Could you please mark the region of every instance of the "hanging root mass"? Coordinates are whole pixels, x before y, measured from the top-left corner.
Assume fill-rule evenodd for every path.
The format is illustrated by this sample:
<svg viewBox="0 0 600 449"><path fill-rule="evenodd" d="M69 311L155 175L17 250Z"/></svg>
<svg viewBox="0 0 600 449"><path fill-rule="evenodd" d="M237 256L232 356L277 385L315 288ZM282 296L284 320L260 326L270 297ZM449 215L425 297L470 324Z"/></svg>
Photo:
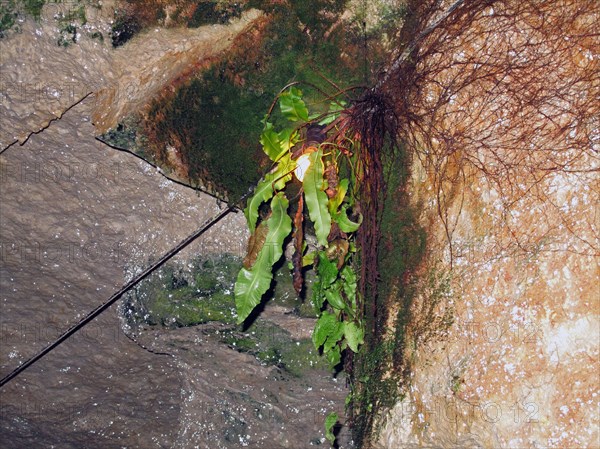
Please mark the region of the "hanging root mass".
<svg viewBox="0 0 600 449"><path fill-rule="evenodd" d="M359 291L365 301L364 310L366 322L375 341L380 334L380 319L377 315L378 292L377 285L379 277L378 270L378 245L380 238L380 223L386 191L383 163L392 157L397 146L398 119L391 102L384 94L375 90L368 90L352 107L348 125L350 132L359 143L359 147L356 167L357 181L360 185L360 206L364 219L357 235L361 258Z"/></svg>

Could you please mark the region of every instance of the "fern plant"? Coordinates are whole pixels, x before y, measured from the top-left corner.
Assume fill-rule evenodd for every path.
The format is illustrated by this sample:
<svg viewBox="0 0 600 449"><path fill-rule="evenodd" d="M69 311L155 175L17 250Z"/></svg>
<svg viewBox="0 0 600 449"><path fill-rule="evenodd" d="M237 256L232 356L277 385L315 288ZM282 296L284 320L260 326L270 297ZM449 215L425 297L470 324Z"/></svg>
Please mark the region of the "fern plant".
<svg viewBox="0 0 600 449"><path fill-rule="evenodd" d="M351 157L351 152L327 138L327 125L332 126L340 112L337 104L330 106L330 113L319 117L310 116L300 90L293 86L278 95L279 109L290 125L278 131L270 120L270 114L266 115L260 142L265 153L273 162L273 168L259 182L244 211L251 234L244 266L239 273L235 287L235 298L239 324L243 323L262 300L265 293L269 290L273 277L273 267L281 258L284 252L284 243L291 233L295 251L291 262L296 291L301 292L303 281L302 271L311 265L318 276L311 300L318 318L312 337L315 347L325 354L332 366L339 365L344 349L357 352L364 339L364 332L357 289L357 276L352 263L356 251L353 237L363 219L348 216L355 202L350 192L350 178L340 178L338 162L342 159ZM303 230L304 204L315 232L318 248L308 252ZM286 186L295 179L301 184L296 213L292 217L289 212L289 201L285 192ZM269 205L268 213L260 215L265 204Z"/></svg>

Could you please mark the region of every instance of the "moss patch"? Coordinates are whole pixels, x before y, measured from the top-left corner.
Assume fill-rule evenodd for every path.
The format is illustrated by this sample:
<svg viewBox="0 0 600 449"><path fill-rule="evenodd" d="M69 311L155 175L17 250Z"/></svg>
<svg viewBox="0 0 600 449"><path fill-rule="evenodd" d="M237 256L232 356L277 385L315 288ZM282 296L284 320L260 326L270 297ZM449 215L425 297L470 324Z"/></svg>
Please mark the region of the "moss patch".
<svg viewBox="0 0 600 449"><path fill-rule="evenodd" d="M40 19L45 0L2 0L0 3L0 38L5 37L12 30L18 32L20 29L17 23L17 18L29 16L32 17L36 20Z"/></svg>
<svg viewBox="0 0 600 449"><path fill-rule="evenodd" d="M220 80L211 73L202 76L181 87L169 103L154 102L148 114L147 130L151 126L150 135L160 161L167 162L166 146L170 145L177 149L182 161L187 168L187 176L189 180L196 183L200 180L217 191L236 199L247 191L248 187L256 183L259 177L257 167L260 157L256 143L261 130L260 117L256 112L257 100L264 108L264 102L252 94L230 83Z"/></svg>
<svg viewBox="0 0 600 449"><path fill-rule="evenodd" d="M4 2L0 2L0 39L6 36L9 30L13 29L14 26L18 17L18 12L16 8L16 4L15 0L7 0Z"/></svg>
<svg viewBox="0 0 600 449"><path fill-rule="evenodd" d="M325 80L330 79L342 86L354 85L361 80L364 69L356 56L361 50L352 27L339 27L329 33L326 39L316 37L325 33L325 22L310 29L304 27L295 4L289 5L259 5L269 12L268 16L258 21L237 39L231 51L187 81L167 90L150 105L145 114L144 133L157 160L166 165L172 164L167 148L173 148L187 170L185 174L193 184L202 184L232 199L239 197L268 169L268 161L260 150L259 137L263 126L261 121L280 89L291 81L299 81L317 86L322 90L330 92L336 89ZM324 93L305 84L302 88L312 110L318 111L324 99ZM272 120L282 120L276 113Z"/></svg>
<svg viewBox="0 0 600 449"><path fill-rule="evenodd" d="M402 395L407 384L411 366L406 361L407 329L411 319L411 306L417 292L418 270L424 259L426 247L426 235L424 229L417 223L418 212L411 203L406 188L410 173L410 156L401 148L395 158L386 164L386 178L388 193L381 222L381 237L378 262L380 278L378 289L379 294L378 309L376 313L377 323L369 324L384 329L391 311L398 310L397 316L393 317L396 333L378 338L370 334L366 343L355 359L354 386L352 401L353 436L359 447L368 446L369 439L377 432L377 418L381 412L393 406Z"/></svg>
<svg viewBox="0 0 600 449"><path fill-rule="evenodd" d="M231 324L236 322L233 288L237 272L241 266L241 260L233 256L225 255L210 259L198 259L192 263L191 269L185 270L168 264L139 285L134 291L128 294L122 307L123 312L130 325L160 325L170 327L190 326L215 321Z"/></svg>
<svg viewBox="0 0 600 449"><path fill-rule="evenodd" d="M393 322L393 333L387 329L379 339L372 334L355 359L352 403L353 435L358 447L368 447L376 436L382 423L381 417L405 395L409 387L415 349L432 340L443 338L453 321L452 294L450 273L440 268L427 253L427 234L418 221L420 205L412 203L408 193L408 184L410 176L411 156L402 149L392 161L388 161L386 167L386 180L388 191L381 223L381 237L378 260L380 278L378 307L375 326L385 330L385 323ZM457 388L461 377L455 376L452 380L452 388Z"/></svg>
<svg viewBox="0 0 600 449"><path fill-rule="evenodd" d="M211 1L206 2L197 2L189 20L187 20L187 26L192 28L201 26L202 25L222 23L226 23L231 19L240 17L243 7L240 3L235 2Z"/></svg>
<svg viewBox="0 0 600 449"><path fill-rule="evenodd" d="M252 354L263 364L277 366L291 374L299 377L308 370L314 369L329 370L328 361L318 353L310 339L293 339L289 332L270 321L258 319L244 332L232 329L223 333L222 341L237 351Z"/></svg>
<svg viewBox="0 0 600 449"><path fill-rule="evenodd" d="M146 325L173 328L199 325L210 322L219 322L227 325L220 329L216 337L221 341L237 351L251 354L263 364L277 366L295 376L300 376L308 369L328 369L327 361L316 351L310 339L296 339L286 330L271 321L259 317L246 329L236 325L235 303L233 289L236 277L241 265L241 259L230 255L224 255L206 259L197 259L185 268L169 265L165 266L139 285L135 290L127 295L121 309L129 325L135 326ZM283 266L280 271L271 294L275 299L275 304L292 309L302 303L293 291L287 267Z"/></svg>
<svg viewBox="0 0 600 449"><path fill-rule="evenodd" d="M41 15L42 9L45 3L45 0L22 0L22 4L26 13L30 15L37 20Z"/></svg>

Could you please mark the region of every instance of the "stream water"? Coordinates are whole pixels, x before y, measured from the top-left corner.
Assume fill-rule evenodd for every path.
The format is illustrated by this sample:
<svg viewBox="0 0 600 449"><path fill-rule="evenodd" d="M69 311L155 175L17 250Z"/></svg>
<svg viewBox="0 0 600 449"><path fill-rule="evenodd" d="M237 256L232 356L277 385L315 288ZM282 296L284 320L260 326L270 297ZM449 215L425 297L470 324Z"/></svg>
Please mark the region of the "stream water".
<svg viewBox="0 0 600 449"><path fill-rule="evenodd" d="M117 306L113 306L66 342L2 388L0 399L0 440L4 448L41 447L71 448L94 447L235 448L239 447L276 448L304 448L323 443L323 420L328 411L342 412L346 391L343 381L334 379L327 371L311 371L306 377L295 377L274 366L261 365L253 356L235 351L213 337L215 324L174 329L156 328L138 335L139 345L126 337ZM6 375L109 297L140 267L163 253L220 210L217 200L166 180L159 172L133 156L110 149L94 139L90 99L76 106L42 132L31 137L24 146L14 145L0 155L1 180L0 239L1 246L0 287L0 376ZM245 246L245 220L240 212L226 217L178 257L183 261L197 254L239 254ZM161 355L145 350L142 345L170 355Z"/></svg>

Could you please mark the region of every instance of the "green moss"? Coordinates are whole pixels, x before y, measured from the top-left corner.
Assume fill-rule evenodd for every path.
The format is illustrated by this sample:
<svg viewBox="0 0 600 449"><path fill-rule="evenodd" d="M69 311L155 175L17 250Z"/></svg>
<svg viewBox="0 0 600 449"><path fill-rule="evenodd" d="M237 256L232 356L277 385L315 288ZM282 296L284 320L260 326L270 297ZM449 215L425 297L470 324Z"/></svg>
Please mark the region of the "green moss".
<svg viewBox="0 0 600 449"><path fill-rule="evenodd" d="M132 117L129 117L116 126L101 136L101 139L106 142L119 148L134 150L134 149L139 150L140 148L137 141L139 125L139 121Z"/></svg>
<svg viewBox="0 0 600 449"><path fill-rule="evenodd" d="M16 8L15 0L7 0L0 3L0 38L5 37L8 31L12 29L16 22L18 15Z"/></svg>
<svg viewBox="0 0 600 449"><path fill-rule="evenodd" d="M83 5L79 5L78 7L69 11L67 15L68 20L77 20L82 26L87 24L87 19L85 6Z"/></svg>
<svg viewBox="0 0 600 449"><path fill-rule="evenodd" d="M45 3L45 0L22 0L23 6L26 13L30 15L37 20L40 18L42 9Z"/></svg>
<svg viewBox="0 0 600 449"><path fill-rule="evenodd" d="M389 372L390 368L390 362L394 349L394 342L385 341L376 344L367 350L362 350L355 359L353 389L351 395L351 410L354 418L353 435L358 447L362 446L370 437L374 430L375 420L379 411L388 409L394 406L398 399L400 391L399 380L396 376L388 376L384 377L384 373Z"/></svg>
<svg viewBox="0 0 600 449"><path fill-rule="evenodd" d="M344 11L348 0L291 0L284 2L275 2L271 0L250 0L247 5L252 8L257 8L271 14L289 18L306 29L308 33L314 35L316 40L322 40L324 34L337 20Z"/></svg>
<svg viewBox="0 0 600 449"><path fill-rule="evenodd" d="M282 356L277 349L278 348L270 347L266 349L259 352L255 354L257 359L263 363L263 364L279 366L284 367L284 364L282 360Z"/></svg>
<svg viewBox="0 0 600 449"><path fill-rule="evenodd" d="M389 318L389 310L399 310L394 318L396 333L391 338L379 339L372 334L368 334L368 341L355 359L355 381L352 405L352 413L355 418L354 437L359 447L367 442L377 431L377 417L385 410L393 406L404 392L408 384L410 371L410 361L406 359L407 350L406 331L411 319L411 307L418 288L418 279L413 275L424 260L426 245L426 232L418 223L418 211L408 197L406 186L410 176L410 155L401 148L392 160L387 161L385 171L388 194L386 199L380 227L381 237L378 261L379 272L377 322L368 323L368 328L377 327L382 329Z"/></svg>
<svg viewBox="0 0 600 449"><path fill-rule="evenodd" d="M207 73L200 79L196 79L179 89L171 102L165 105L157 101L149 112L148 118L153 124L153 131L158 141L168 143L182 142L179 148L183 161L187 165L190 180L202 179L206 183L234 198L241 196L253 184L258 180L257 155L257 142L261 130L260 117L257 113L256 103L265 108L265 102L258 97L219 78L212 73ZM163 155L159 159L165 160L167 156Z"/></svg>
<svg viewBox="0 0 600 449"><path fill-rule="evenodd" d="M4 0L0 2L0 39L6 36L10 30L18 31L17 18L25 16L31 16L36 20L40 20L42 9L45 3L45 0Z"/></svg>
<svg viewBox="0 0 600 449"><path fill-rule="evenodd" d="M219 22L219 14L216 7L217 6L216 2L204 2L197 5L193 14L187 25L192 28L201 26L202 25L217 23Z"/></svg>
<svg viewBox="0 0 600 449"><path fill-rule="evenodd" d="M0 3L0 38L4 37L9 30L17 28L17 18L20 17L30 16L36 20L40 19L43 8L47 0L2 0ZM71 6L66 13L59 13L56 17L60 35L58 39L59 46L66 46L75 41L76 31L76 27L85 25L87 23L86 6L90 6L100 8L100 5L89 0L85 1L77 0L77 2L65 2ZM61 3L60 1L54 0L51 3Z"/></svg>
<svg viewBox="0 0 600 449"><path fill-rule="evenodd" d="M230 324L235 323L235 303L233 295L235 276L241 265L240 259L230 255L222 255L209 260L196 260L192 265L191 272L168 264L142 283L131 293L126 298L122 308L124 314L130 325L160 325L170 327L190 326L215 321Z"/></svg>
<svg viewBox="0 0 600 449"><path fill-rule="evenodd" d="M311 339L294 340L289 332L272 322L259 317L250 327L244 330L236 325L235 303L233 288L241 263L238 257L227 254L210 258L199 258L193 261L185 269L174 265L166 265L128 294L122 306L122 312L130 325L157 325L167 327L193 326L210 322L220 322L231 326L219 330L219 338L235 350L251 354L264 364L277 366L295 376L300 376L308 369L328 369L327 361L314 349ZM286 278L287 266L280 270L279 288L273 291L276 295L293 288ZM283 302L290 307L300 302L294 294Z"/></svg>
<svg viewBox="0 0 600 449"><path fill-rule="evenodd" d="M291 8L298 17L299 21L307 27L310 31L319 35L319 39L331 26L339 16L344 11L347 0L315 0L311 1L301 0L289 0Z"/></svg>
<svg viewBox="0 0 600 449"><path fill-rule="evenodd" d="M101 42L105 41L104 40L104 37L102 33L98 31L97 31L90 33L90 37L93 39L97 39Z"/></svg>
<svg viewBox="0 0 600 449"><path fill-rule="evenodd" d="M293 344L286 346L282 352L282 359L285 369L293 375L300 376L308 369L319 369L325 371L330 371L330 365L326 358L318 353L311 339L301 339L303 340L294 341Z"/></svg>
<svg viewBox="0 0 600 449"><path fill-rule="evenodd" d="M77 27L73 24L69 22L59 25L59 36L57 40L57 45L61 47L67 47L73 43L77 43Z"/></svg>
<svg viewBox="0 0 600 449"><path fill-rule="evenodd" d="M386 180L388 192L381 222L381 238L378 261L379 274L377 322L369 325L381 328L391 319L394 323L395 334L378 339L371 333L366 344L355 359L355 366L352 405L352 413L355 419L353 433L358 447L365 445L377 434L382 414L397 403L406 392L409 386L414 350L429 340L442 337L451 325L454 311L450 304L452 295L450 274L435 264L424 269L426 250L426 232L418 222L419 206L412 203L407 193L411 162L410 156L402 148L393 160L386 163ZM460 387L460 375L455 375L450 382L453 391ZM397 310L397 314L390 317L390 310ZM417 293L422 300L415 304Z"/></svg>
<svg viewBox="0 0 600 449"><path fill-rule="evenodd" d="M199 257L191 263L191 268L194 275L195 285L197 289L201 290L204 288L209 293L213 293L217 291L228 290L232 289L241 266L241 261L239 257L229 254L223 254L208 258Z"/></svg>
<svg viewBox="0 0 600 449"><path fill-rule="evenodd" d="M289 332L274 323L259 318L247 329L243 332L232 329L222 334L222 341L237 351L252 354L263 364L277 366L291 374L300 377L308 370L316 369L329 370L328 361L316 351L310 339L293 339Z"/></svg>
<svg viewBox="0 0 600 449"><path fill-rule="evenodd" d="M257 343L255 339L247 337L236 335L232 333L227 333L222 339L222 341L230 346L237 351L245 353L249 353L256 352L257 348Z"/></svg>
<svg viewBox="0 0 600 449"><path fill-rule="evenodd" d="M174 327L191 326L205 323L211 321L217 321L229 324L235 323L234 309L235 307L232 295L215 294L208 298L201 298L197 297L197 291L192 287L181 288L172 292L165 291L161 294L158 294L149 306L147 312L149 316L148 321L153 324L162 324L163 326Z"/></svg>
<svg viewBox="0 0 600 449"><path fill-rule="evenodd" d="M323 78L328 78L344 86L356 83L362 72L341 55L341 47L347 52L353 51L345 43L343 34L334 34L327 40L313 39L299 27L298 16L290 12L289 8L276 7L257 41L256 35L251 33L239 39L237 46L229 54L193 79L179 87L173 96L156 100L147 113L144 128L147 137L157 155L156 159L166 164L168 160L166 152L167 145L175 146L187 167L191 183L201 183L232 199L240 197L255 183L269 165L260 148L259 137L263 126L261 121L280 89L292 80L301 81L317 85L327 92L333 89ZM323 99L323 93L304 85L305 100L311 104L311 110L318 111ZM273 121L281 120L276 109Z"/></svg>
<svg viewBox="0 0 600 449"><path fill-rule="evenodd" d="M77 42L77 33L78 27L84 26L87 22L86 10L84 5L79 5L75 8L71 8L65 13L60 13L55 16L58 23L59 35L57 42L58 46L67 47L71 44ZM100 34L100 38L102 38L101 33L93 33L96 34Z"/></svg>

